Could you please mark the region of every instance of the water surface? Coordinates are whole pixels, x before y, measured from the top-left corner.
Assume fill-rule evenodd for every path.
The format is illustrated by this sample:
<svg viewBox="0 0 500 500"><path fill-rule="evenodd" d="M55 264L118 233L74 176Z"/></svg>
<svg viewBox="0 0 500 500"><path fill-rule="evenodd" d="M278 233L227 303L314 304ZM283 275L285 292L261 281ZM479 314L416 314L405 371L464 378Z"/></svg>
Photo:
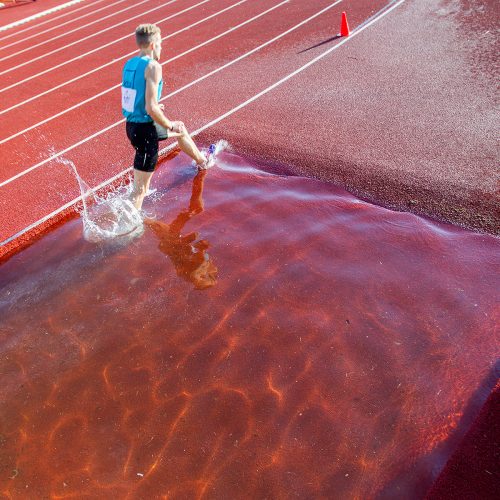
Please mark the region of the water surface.
<svg viewBox="0 0 500 500"><path fill-rule="evenodd" d="M83 240L80 219L69 222L0 266L0 491L12 498L283 498L422 498L488 395L498 356L498 239L367 204L338 188L310 179L268 174L236 155L223 153L217 167L198 175L181 156L161 168L155 179L156 192L144 205L151 218L139 236L95 243Z"/></svg>

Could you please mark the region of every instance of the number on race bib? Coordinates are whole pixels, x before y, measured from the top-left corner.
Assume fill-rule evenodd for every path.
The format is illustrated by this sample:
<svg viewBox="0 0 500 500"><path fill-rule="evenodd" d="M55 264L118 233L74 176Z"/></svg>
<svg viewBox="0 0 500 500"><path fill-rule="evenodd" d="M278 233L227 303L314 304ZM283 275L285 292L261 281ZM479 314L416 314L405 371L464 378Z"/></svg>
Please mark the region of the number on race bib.
<svg viewBox="0 0 500 500"><path fill-rule="evenodd" d="M136 90L131 88L127 88L122 86L121 88L122 92L122 108L126 111L132 113L134 110L135 99L137 91Z"/></svg>

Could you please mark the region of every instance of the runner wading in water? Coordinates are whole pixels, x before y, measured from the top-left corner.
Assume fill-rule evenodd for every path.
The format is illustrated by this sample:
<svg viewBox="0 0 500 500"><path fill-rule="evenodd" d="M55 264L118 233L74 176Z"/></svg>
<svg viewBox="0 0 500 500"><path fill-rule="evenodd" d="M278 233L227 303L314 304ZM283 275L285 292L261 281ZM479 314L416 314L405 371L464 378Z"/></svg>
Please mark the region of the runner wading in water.
<svg viewBox="0 0 500 500"><path fill-rule="evenodd" d="M132 195L132 201L137 209L141 209L144 198L149 189L150 182L158 159L159 141L168 138L177 138L180 149L191 157L199 169L205 169L213 165L213 158L210 154L208 158L198 149L182 121L173 121L167 118L163 112L164 106L158 102L160 98L163 84L162 75L162 68L159 63L162 47L161 33L160 28L152 24L141 24L135 31L136 42L140 51L138 55L128 60L123 68L122 93L122 112L126 119L126 130L127 136L136 151L134 162L134 183Z"/></svg>

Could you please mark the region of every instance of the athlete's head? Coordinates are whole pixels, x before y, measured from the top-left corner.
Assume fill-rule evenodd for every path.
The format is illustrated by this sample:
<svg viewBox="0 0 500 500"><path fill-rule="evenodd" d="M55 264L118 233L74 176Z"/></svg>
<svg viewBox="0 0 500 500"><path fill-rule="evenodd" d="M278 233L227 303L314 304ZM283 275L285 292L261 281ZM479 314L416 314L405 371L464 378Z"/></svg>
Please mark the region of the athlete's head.
<svg viewBox="0 0 500 500"><path fill-rule="evenodd" d="M136 28L135 33L136 40L138 47L142 50L151 50L153 53L153 58L158 61L160 59L161 51L161 31L159 27L153 24L141 24Z"/></svg>

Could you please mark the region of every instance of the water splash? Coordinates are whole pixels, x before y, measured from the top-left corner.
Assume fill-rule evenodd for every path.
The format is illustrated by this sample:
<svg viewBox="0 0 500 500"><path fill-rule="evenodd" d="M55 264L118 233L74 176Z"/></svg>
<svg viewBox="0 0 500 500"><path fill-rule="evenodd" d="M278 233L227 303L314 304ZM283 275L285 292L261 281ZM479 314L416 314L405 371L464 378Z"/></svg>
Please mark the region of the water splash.
<svg viewBox="0 0 500 500"><path fill-rule="evenodd" d="M94 242L126 237L131 238L141 235L144 231L143 218L140 211L135 208L131 201L132 183L128 182L109 190L106 194L98 195L80 176L75 165L72 161L59 156L56 160L60 163L66 165L73 173L79 186L83 206L81 212L83 227L83 235L86 240ZM220 139L216 144L214 155L215 157L223 151L230 148L229 142ZM147 196L153 195L154 199L161 196L154 188L147 192Z"/></svg>
<svg viewBox="0 0 500 500"><path fill-rule="evenodd" d="M86 240L96 242L122 237L135 237L143 233L144 229L141 213L135 207L130 200L131 184L123 184L112 189L104 195L97 195L80 176L74 163L70 160L59 157L58 162L67 166L74 174L79 186L83 206L81 212L83 227L83 235Z"/></svg>
<svg viewBox="0 0 500 500"><path fill-rule="evenodd" d="M218 155L222 152L226 150L231 150L231 147L227 141L223 140L220 140L215 143L215 149L213 153L213 158L216 159ZM201 151L207 158L210 153L210 148L202 148ZM192 165L196 165L194 161L193 161Z"/></svg>
<svg viewBox="0 0 500 500"><path fill-rule="evenodd" d="M215 151L214 156L217 157L219 153L220 153L226 150L231 149L229 143L225 140L220 140L215 143Z"/></svg>

